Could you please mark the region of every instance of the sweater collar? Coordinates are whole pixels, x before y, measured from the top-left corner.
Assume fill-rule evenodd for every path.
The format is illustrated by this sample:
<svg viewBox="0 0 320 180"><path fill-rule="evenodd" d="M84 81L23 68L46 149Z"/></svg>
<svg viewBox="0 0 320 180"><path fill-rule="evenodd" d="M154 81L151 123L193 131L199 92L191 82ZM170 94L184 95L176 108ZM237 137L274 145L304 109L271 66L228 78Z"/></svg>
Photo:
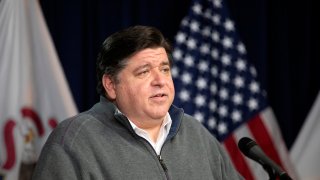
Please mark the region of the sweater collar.
<svg viewBox="0 0 320 180"><path fill-rule="evenodd" d="M116 120L120 122L122 124L128 129L132 132L134 132L130 123L126 117L120 112L116 110L117 108L114 104L105 98L106 97L101 96L98 108L99 111L105 112L108 114L113 113ZM171 106L168 111L172 120L172 123L167 139L171 139L172 137L176 135L180 126L184 112L183 109L179 108L178 109L175 105L171 105Z"/></svg>

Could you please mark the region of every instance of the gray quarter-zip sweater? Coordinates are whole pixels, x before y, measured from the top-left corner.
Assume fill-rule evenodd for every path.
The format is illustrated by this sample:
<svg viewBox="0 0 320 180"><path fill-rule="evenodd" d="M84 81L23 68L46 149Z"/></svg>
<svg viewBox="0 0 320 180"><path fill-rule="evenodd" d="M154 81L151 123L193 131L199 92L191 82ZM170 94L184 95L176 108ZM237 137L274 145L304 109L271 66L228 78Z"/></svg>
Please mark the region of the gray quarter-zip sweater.
<svg viewBox="0 0 320 180"><path fill-rule="evenodd" d="M172 106L169 111L172 121L172 125L168 136L161 150L161 155L158 156L150 144L135 133L126 117L121 114L116 113L114 105L101 96L100 102L95 105L89 110L62 122L54 129L43 148L33 175L33 180L74 180L79 179L108 180L164 180L168 179L173 180L236 180L242 178L234 168L225 152L216 139L197 121L189 115L184 114L182 110Z"/></svg>

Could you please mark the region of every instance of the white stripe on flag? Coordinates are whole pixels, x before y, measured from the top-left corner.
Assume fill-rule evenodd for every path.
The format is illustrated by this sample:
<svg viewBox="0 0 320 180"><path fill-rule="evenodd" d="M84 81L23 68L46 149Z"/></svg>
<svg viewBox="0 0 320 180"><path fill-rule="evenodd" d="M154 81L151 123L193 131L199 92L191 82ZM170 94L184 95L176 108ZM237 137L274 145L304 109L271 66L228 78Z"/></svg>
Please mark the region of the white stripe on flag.
<svg viewBox="0 0 320 180"><path fill-rule="evenodd" d="M254 179L268 179L268 175L262 167L261 165L254 161L248 158L243 155L245 159L245 160L249 167L253 176L254 176ZM235 136L237 140L237 143L243 137L248 137L254 140L254 138L250 130L249 130L247 125L241 127L235 131Z"/></svg>
<svg viewBox="0 0 320 180"><path fill-rule="evenodd" d="M283 166L285 170L292 178L297 179L298 175L297 177L296 171L293 165L292 166L292 161L289 156L289 153L286 146L281 134L280 128L279 128L277 123L276 122L276 118L271 108L269 108L267 109L261 113L261 116L266 127L269 133L272 138L274 146L276 149L279 155L279 157Z"/></svg>

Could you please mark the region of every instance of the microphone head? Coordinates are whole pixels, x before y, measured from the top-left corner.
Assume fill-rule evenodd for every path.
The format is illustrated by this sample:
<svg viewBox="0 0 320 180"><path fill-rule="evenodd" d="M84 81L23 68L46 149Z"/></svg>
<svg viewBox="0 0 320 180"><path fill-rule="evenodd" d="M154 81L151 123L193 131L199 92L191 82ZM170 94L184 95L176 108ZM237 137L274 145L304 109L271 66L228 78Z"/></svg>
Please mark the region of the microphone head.
<svg viewBox="0 0 320 180"><path fill-rule="evenodd" d="M266 155L265 155L263 151L256 142L251 139L247 137L244 137L239 140L238 145L239 148L244 155L255 161L259 163L270 173L266 168L270 168L275 171L275 173L279 175L280 177L281 180L283 178L281 177L287 176L290 178L286 173L285 171L284 171Z"/></svg>
<svg viewBox="0 0 320 180"><path fill-rule="evenodd" d="M250 150L253 146L257 145L257 143L251 139L247 137L244 137L240 139L238 143L238 146L242 153L246 155L247 157L248 155Z"/></svg>

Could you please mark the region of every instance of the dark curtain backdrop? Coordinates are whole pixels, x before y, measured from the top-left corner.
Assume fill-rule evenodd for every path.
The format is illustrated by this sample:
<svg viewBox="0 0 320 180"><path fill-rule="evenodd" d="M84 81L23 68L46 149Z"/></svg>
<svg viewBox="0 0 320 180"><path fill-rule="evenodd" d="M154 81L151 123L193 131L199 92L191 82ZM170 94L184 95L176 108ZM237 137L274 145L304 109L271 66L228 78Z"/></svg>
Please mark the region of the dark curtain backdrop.
<svg viewBox="0 0 320 180"><path fill-rule="evenodd" d="M300 129L320 88L319 32L318 25L320 21L315 17L319 16L319 12L311 0L296 2L289 0L247 0L243 1L227 0L228 7L241 37L247 48L249 60L256 66L262 86L267 90L269 102L275 113L287 145L290 148ZM131 25L151 25L160 29L169 40L173 41L181 20L188 11L192 0L131 0L40 0L46 20L73 95L79 111L83 111L89 108L99 99L95 89L96 84L95 67L96 56L101 44L106 37L115 31Z"/></svg>

